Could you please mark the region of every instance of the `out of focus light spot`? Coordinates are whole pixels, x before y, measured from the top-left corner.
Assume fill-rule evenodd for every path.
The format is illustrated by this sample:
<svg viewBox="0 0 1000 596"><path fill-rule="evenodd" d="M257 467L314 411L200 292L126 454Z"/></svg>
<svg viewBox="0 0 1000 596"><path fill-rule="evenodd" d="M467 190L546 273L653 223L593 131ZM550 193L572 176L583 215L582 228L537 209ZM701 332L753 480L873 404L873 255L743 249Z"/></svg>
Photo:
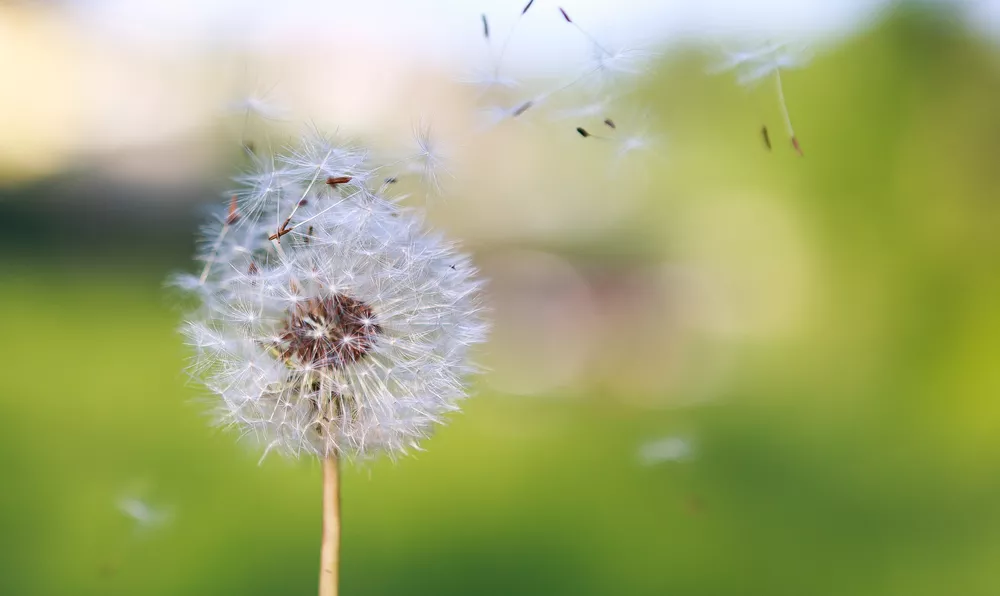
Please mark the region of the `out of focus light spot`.
<svg viewBox="0 0 1000 596"><path fill-rule="evenodd" d="M666 462L682 462L691 460L695 453L694 443L691 439L679 436L671 436L648 442L640 447L638 455L640 462L644 465L653 465Z"/></svg>
<svg viewBox="0 0 1000 596"><path fill-rule="evenodd" d="M594 301L586 281L567 261L548 253L528 251L511 251L487 260L482 265L485 276L491 280L489 300L494 311L494 330L487 364L493 372L487 377L498 390L515 394L537 394L572 385L578 378L592 352L601 348L593 344L597 316Z"/></svg>
<svg viewBox="0 0 1000 596"><path fill-rule="evenodd" d="M80 107L74 99L81 88L83 74L76 66L77 49L72 31L46 11L31 11L14 6L0 5L0 70L3 74L3 90L0 99L0 179L24 179L48 173L58 168L66 157L69 147L80 135Z"/></svg>
<svg viewBox="0 0 1000 596"><path fill-rule="evenodd" d="M706 197L688 204L674 237L685 257L705 273L702 279L719 288L710 309L701 311L708 323L719 332L736 339L773 340L793 336L801 331L811 305L813 291L811 275L811 248L791 203L783 204L778 198L741 194L726 196Z"/></svg>

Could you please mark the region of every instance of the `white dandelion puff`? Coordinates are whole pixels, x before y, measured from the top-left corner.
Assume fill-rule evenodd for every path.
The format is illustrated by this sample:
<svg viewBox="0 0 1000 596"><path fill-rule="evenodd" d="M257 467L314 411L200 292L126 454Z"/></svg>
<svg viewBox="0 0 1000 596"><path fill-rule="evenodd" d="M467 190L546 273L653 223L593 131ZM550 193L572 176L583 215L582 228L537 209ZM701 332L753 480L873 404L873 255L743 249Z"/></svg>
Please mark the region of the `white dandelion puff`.
<svg viewBox="0 0 1000 596"><path fill-rule="evenodd" d="M395 457L411 450L467 396L466 377L477 369L469 361L469 350L486 338L477 271L453 243L425 229L420 211L399 207L364 185L380 167L370 162L368 151L312 133L297 147L273 158L255 160L256 171L245 174L222 221L211 227L199 258L206 264L200 278L178 277L178 286L191 291L201 304L181 329L194 351L191 371L215 396L219 423L260 441L266 450L293 456L368 458L384 453ZM422 136L425 168L438 169L436 149Z"/></svg>

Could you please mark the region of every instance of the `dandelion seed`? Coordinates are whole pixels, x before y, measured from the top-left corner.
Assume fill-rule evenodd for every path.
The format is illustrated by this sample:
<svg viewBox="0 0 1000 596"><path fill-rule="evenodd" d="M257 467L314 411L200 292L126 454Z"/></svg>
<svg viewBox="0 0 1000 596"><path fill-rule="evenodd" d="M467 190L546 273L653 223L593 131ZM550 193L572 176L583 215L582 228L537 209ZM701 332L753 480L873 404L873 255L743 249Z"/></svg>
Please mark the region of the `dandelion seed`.
<svg viewBox="0 0 1000 596"><path fill-rule="evenodd" d="M762 138L767 149L769 152L772 148L770 138L767 126L765 124L761 129Z"/></svg>
<svg viewBox="0 0 1000 596"><path fill-rule="evenodd" d="M426 125L417 125L414 129L414 139L418 148L418 152L410 158L410 169L420 173L424 181L429 184L434 191L440 193L441 189L440 179L442 174L450 174L445 166L448 160L448 156L441 145L432 137L430 127Z"/></svg>
<svg viewBox="0 0 1000 596"><path fill-rule="evenodd" d="M592 136L589 132L582 127L577 127L576 130L580 136L581 136L585 138Z"/></svg>
<svg viewBox="0 0 1000 596"><path fill-rule="evenodd" d="M610 140L614 145L616 155L619 160L634 152L648 149L656 144L656 140L648 131L647 116L645 112L638 112L625 119L620 119L614 122L614 127L610 127L614 133Z"/></svg>
<svg viewBox="0 0 1000 596"><path fill-rule="evenodd" d="M247 136L252 117L270 121L283 119L287 112L285 108L267 98L274 86L262 93L253 92L230 104L229 108L231 112L243 115L242 129L240 143L251 154L256 153L256 147L253 141L247 141Z"/></svg>
<svg viewBox="0 0 1000 596"><path fill-rule="evenodd" d="M331 176L326 179L326 184L332 187L336 187L337 185L344 184L351 182L353 178L350 176Z"/></svg>
<svg viewBox="0 0 1000 596"><path fill-rule="evenodd" d="M724 70L736 70L738 83L745 86L752 85L769 76L774 76L778 101L787 133L793 147L800 156L804 155L793 126L785 96L781 73L785 70L802 67L809 61L805 51L793 51L787 43L771 43L754 50L729 53L726 60L718 67L711 69L711 72L720 72Z"/></svg>
<svg viewBox="0 0 1000 596"><path fill-rule="evenodd" d="M559 10L566 21L571 24L585 37L586 37L593 47L597 48L606 54L610 54L594 37L571 19L564 9L560 7Z"/></svg>
<svg viewBox="0 0 1000 596"><path fill-rule="evenodd" d="M613 130L617 128L614 122L611 118L605 118L603 122L604 124Z"/></svg>
<svg viewBox="0 0 1000 596"><path fill-rule="evenodd" d="M464 79L463 82L484 87L485 91L495 87L514 87L518 84L514 79L501 75L501 69L509 44L523 17L530 8L534 0L529 0L518 16L514 24L505 37L495 60L491 60L493 65L483 72L475 73L471 76ZM490 38L490 30L486 14L481 14L484 38L489 44Z"/></svg>
<svg viewBox="0 0 1000 596"><path fill-rule="evenodd" d="M533 100L528 100L516 107L511 113L514 118L521 115L533 106L534 104Z"/></svg>
<svg viewBox="0 0 1000 596"><path fill-rule="evenodd" d="M546 96L540 95L528 100L523 101L511 107L493 106L480 111L485 117L487 126L499 124L505 120L514 119L519 117L529 110L538 107L546 100Z"/></svg>
<svg viewBox="0 0 1000 596"><path fill-rule="evenodd" d="M237 196L233 195L230 200L226 220L226 224L230 226L236 224L239 218L238 211Z"/></svg>
<svg viewBox="0 0 1000 596"><path fill-rule="evenodd" d="M572 25L579 33L585 37L591 46L592 56L589 67L575 79L564 85L555 91L561 91L577 85L591 79L596 79L601 87L611 87L622 74L635 75L641 72L651 56L650 52L634 48L620 48L612 49L608 44L600 42L597 38L574 21L561 6L559 10L564 20Z"/></svg>

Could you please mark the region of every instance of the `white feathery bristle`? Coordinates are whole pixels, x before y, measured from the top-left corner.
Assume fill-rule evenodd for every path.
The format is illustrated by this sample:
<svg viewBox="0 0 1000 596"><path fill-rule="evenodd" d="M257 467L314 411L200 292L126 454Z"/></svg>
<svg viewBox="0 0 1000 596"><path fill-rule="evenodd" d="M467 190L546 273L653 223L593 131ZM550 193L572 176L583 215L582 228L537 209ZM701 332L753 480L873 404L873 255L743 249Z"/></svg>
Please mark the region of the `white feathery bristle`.
<svg viewBox="0 0 1000 596"><path fill-rule="evenodd" d="M792 47L787 41L778 43L768 43L756 48L752 49L726 53L725 59L715 66L709 69L709 73L715 74L731 70L735 71L737 75L737 80L740 85L749 86L779 71L802 67L806 65L810 58L809 52L804 48Z"/></svg>

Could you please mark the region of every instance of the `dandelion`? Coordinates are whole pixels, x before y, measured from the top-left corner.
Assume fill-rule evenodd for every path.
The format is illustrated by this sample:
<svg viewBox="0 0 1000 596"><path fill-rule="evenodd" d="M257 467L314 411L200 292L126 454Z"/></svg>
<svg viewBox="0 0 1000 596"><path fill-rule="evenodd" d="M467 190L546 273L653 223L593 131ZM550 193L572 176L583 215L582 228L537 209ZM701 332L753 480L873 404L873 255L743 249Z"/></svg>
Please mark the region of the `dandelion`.
<svg viewBox="0 0 1000 596"><path fill-rule="evenodd" d="M420 210L404 208L384 193L385 167L372 162L369 151L312 134L281 156L253 161L253 170L237 178L243 186L208 231L198 258L205 264L200 276L181 276L176 284L192 292L198 304L182 328L194 352L190 372L212 392L219 423L257 440L265 452L321 458L324 471L324 533L321 561L321 595L336 594L339 529L339 461L371 459L381 454L394 458L420 448L419 443L467 397L466 377L477 370L468 357L471 348L485 339L487 328L480 303L481 282L469 258L458 251L455 244L425 228ZM382 185L374 191L367 186L372 180Z"/></svg>

